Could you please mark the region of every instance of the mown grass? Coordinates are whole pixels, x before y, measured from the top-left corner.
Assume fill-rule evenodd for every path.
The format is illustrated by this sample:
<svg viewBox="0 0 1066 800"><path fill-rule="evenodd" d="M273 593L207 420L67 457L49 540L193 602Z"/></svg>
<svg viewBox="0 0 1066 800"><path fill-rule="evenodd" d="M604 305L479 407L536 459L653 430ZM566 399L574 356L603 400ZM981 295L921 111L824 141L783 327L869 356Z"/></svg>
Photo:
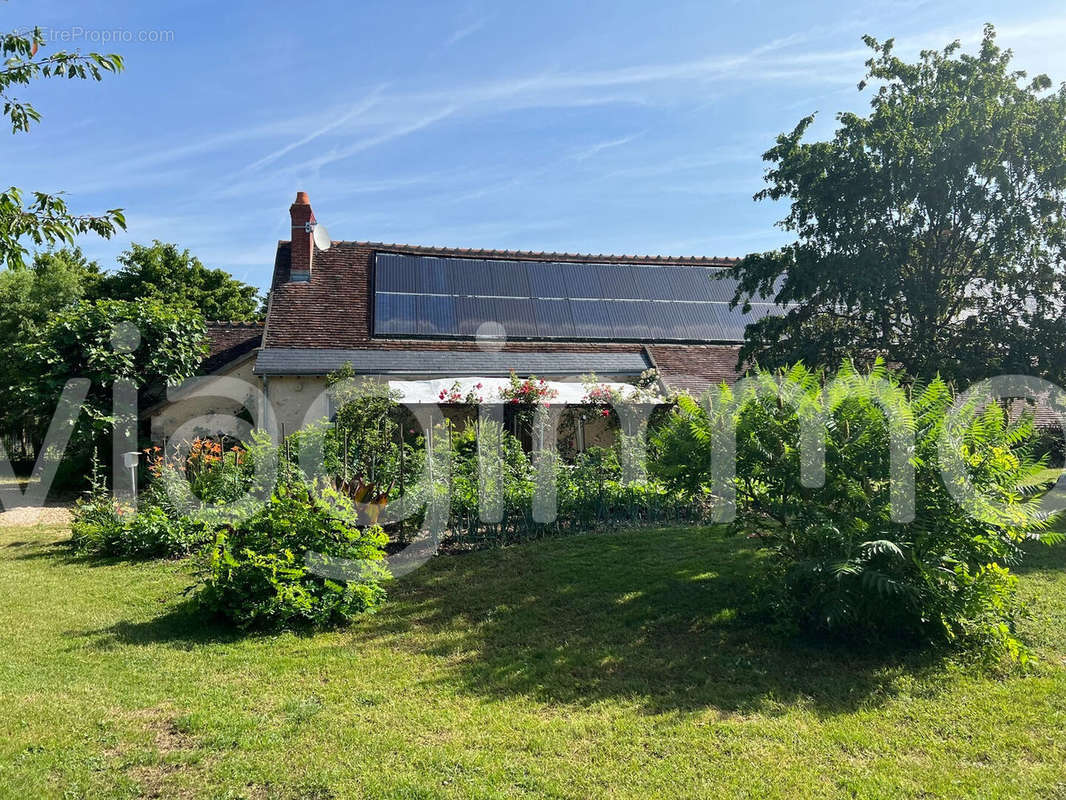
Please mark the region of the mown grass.
<svg viewBox="0 0 1066 800"><path fill-rule="evenodd" d="M750 574L759 555L750 542L710 531L676 530L581 536L439 559L391 586L387 610L344 631L315 635L241 636L201 621L181 597L189 579L187 563L98 561L70 555L60 528L0 529L0 796L9 797L672 797L1052 797L1066 794L1066 549L1038 551L1023 571L1023 589L1033 606L1024 633L1042 662L1033 674L994 678L916 654L895 658L796 641L743 621Z"/></svg>

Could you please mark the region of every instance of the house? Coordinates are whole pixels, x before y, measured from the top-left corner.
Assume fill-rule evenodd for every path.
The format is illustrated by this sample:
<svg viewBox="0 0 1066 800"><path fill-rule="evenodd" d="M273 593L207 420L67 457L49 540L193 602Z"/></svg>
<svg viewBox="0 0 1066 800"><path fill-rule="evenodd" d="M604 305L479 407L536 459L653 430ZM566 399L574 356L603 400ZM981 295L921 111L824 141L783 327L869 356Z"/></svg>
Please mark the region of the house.
<svg viewBox="0 0 1066 800"><path fill-rule="evenodd" d="M476 378L497 381L514 371L522 377L534 374L568 387L580 385L580 376L591 372L604 381L631 383L647 370L656 369L663 389L702 391L710 385L734 380L745 325L756 317L774 312L771 303L756 303L748 314L728 307L734 283L719 278L736 259L709 257L623 256L457 249L350 241L315 242L316 219L306 193L300 192L290 208L292 240L278 242L265 324L211 323L211 354L203 368L210 379L235 378L248 384L247 394L219 397L202 387L192 397L173 390L168 401L150 410L153 439L171 435L194 417L241 412L261 422L269 417L290 433L312 416L329 413L321 398L328 374L349 362L358 374L402 384L408 401L437 396L430 391L455 380Z"/></svg>

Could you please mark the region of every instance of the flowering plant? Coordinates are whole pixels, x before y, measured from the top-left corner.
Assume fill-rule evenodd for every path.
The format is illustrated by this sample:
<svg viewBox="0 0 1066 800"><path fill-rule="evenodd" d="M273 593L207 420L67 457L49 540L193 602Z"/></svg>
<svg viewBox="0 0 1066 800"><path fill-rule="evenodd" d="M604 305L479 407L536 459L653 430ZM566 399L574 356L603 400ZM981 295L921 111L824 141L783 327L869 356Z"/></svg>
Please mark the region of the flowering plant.
<svg viewBox="0 0 1066 800"><path fill-rule="evenodd" d="M484 400L481 392L483 385L479 382L464 395L461 390L460 381L455 381L449 389L442 389L438 395L439 400L444 403L473 405L482 403Z"/></svg>
<svg viewBox="0 0 1066 800"><path fill-rule="evenodd" d="M657 370L650 369L643 372L635 385L625 389L599 382L594 374L582 375L582 381L585 391L581 404L591 406L597 414L605 418L610 418L616 406L626 403L649 403L662 402L663 398L658 393L655 386L658 380Z"/></svg>
<svg viewBox="0 0 1066 800"><path fill-rule="evenodd" d="M198 437L189 444L189 452L182 466L190 480L205 472L230 463L234 466L240 466L245 462L246 451L237 444L224 450L223 443L207 437ZM159 445L144 449L148 462L148 469L154 477L161 477L167 466L166 457ZM232 453L232 458L226 457Z"/></svg>
<svg viewBox="0 0 1066 800"><path fill-rule="evenodd" d="M510 373L509 384L500 390L500 398L506 402L513 404L527 405L550 404L549 401L557 397L559 393L547 384L545 380L532 375L523 380L512 369Z"/></svg>
<svg viewBox="0 0 1066 800"><path fill-rule="evenodd" d="M582 404L595 407L597 413L606 418L610 416L612 404L620 398L620 392L613 388L603 384L587 384L585 394L582 399Z"/></svg>

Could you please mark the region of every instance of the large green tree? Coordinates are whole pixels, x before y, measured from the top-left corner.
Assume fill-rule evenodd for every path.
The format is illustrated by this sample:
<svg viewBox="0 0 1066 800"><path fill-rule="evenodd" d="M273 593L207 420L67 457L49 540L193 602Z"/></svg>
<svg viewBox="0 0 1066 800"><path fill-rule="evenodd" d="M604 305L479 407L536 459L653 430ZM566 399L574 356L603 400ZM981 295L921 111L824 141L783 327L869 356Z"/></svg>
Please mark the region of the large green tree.
<svg viewBox="0 0 1066 800"><path fill-rule="evenodd" d="M42 396L41 406L53 403L70 377L88 378L92 384L90 397L101 410L111 405L110 387L117 378L128 380L141 388L157 383L178 383L194 374L207 351L205 327L202 318L191 309L173 306L158 298L133 301L110 300L80 301L50 319L26 350L25 361L37 367L32 371L38 376L34 390ZM120 333L128 328L130 336Z"/></svg>
<svg viewBox="0 0 1066 800"><path fill-rule="evenodd" d="M748 326L741 359L774 366L795 361L832 365L847 357L869 363L880 354L917 376L940 374L963 381L1003 372L1039 373L1060 380L1066 375L1063 253L1066 242L1066 86L1054 90L1047 75L1031 78L1011 68L1011 51L998 48L993 27L987 26L977 54L962 53L958 41L939 51L923 51L913 64L893 55L893 42L864 38L873 53L860 91L875 85L869 114L840 113L836 132L829 141L802 142L814 118L808 116L765 153L768 186L755 198L787 201L792 205L780 226L796 235L795 241L778 251L746 256L731 272L739 281L734 303L745 305L768 295L789 308L783 316L768 317Z"/></svg>
<svg viewBox="0 0 1066 800"><path fill-rule="evenodd" d="M177 383L195 374L208 349L203 317L192 308L171 304L157 297L132 301L112 300L81 300L52 316L40 330L19 348L16 358L23 377L13 389L16 410L21 410L27 435L32 441L32 452L37 453L66 381L72 378L88 378L90 386L71 445L64 459L70 468L81 469L93 446L107 442L114 419L112 390L116 380L127 380L139 389Z"/></svg>
<svg viewBox="0 0 1066 800"><path fill-rule="evenodd" d="M31 368L24 358L32 344L53 317L94 292L101 276L96 264L85 259L79 249L64 249L60 251L37 253L30 268L0 270L0 347L6 356L0 362L0 406L3 410L3 431L9 438L12 458L21 459L32 454L32 444L38 437L38 431L48 412L42 413L42 409L27 406L25 389L34 379Z"/></svg>
<svg viewBox="0 0 1066 800"><path fill-rule="evenodd" d="M134 244L119 257L120 270L105 276L99 287L99 296L119 300L134 300L147 297L155 297L197 309L207 320L224 320L245 321L257 318L261 303L256 287L243 283L222 269L209 269L198 259L176 245L156 241L150 246Z"/></svg>
<svg viewBox="0 0 1066 800"><path fill-rule="evenodd" d="M78 248L65 248L60 250L36 253L29 269L0 270L0 345L8 347L32 335L44 325L55 313L84 298L95 296L101 275L98 265L87 260Z"/></svg>
<svg viewBox="0 0 1066 800"><path fill-rule="evenodd" d="M36 191L28 193L14 186L0 192L0 267L24 268L29 244L53 246L59 243L72 244L76 235L91 232L108 238L126 225L121 209L111 209L99 214L77 214L72 212L61 194ZM51 78L101 80L106 73L116 73L124 69L120 55L61 51L45 54L46 40L38 27L32 33L26 34L17 31L0 35L0 55L4 60L0 68L0 104L15 133L29 132L32 124L40 122L41 116L31 103L19 99L13 93L37 80Z"/></svg>

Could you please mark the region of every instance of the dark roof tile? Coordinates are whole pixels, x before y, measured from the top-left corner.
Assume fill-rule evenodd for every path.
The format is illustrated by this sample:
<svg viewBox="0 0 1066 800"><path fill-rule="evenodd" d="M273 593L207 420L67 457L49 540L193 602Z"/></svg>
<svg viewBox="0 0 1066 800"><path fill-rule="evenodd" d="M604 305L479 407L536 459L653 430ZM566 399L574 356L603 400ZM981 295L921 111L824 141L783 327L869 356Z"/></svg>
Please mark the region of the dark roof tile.
<svg viewBox="0 0 1066 800"><path fill-rule="evenodd" d="M240 357L249 353L260 346L265 325L261 322L207 321L209 353L201 365L201 372L209 375Z"/></svg>

